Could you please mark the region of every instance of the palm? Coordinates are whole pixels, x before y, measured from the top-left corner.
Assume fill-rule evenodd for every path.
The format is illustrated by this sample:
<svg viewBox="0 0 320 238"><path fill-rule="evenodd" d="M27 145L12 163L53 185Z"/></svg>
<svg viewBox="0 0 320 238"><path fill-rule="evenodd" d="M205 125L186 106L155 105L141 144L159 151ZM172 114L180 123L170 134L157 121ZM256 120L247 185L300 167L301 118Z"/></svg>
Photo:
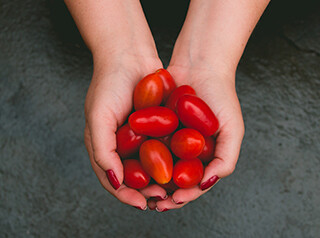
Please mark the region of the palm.
<svg viewBox="0 0 320 238"><path fill-rule="evenodd" d="M206 181L214 175L218 175L221 178L225 177L232 173L238 158L244 129L240 105L236 93L234 83L234 76L223 76L210 71L177 67L168 67L168 70L175 79L178 85L188 84L194 88L198 96L204 100L214 112L218 119L220 125L218 130L215 135L216 137L216 148L213 161L205 168L204 179L203 177L202 182ZM188 189L178 189L172 196L173 200L178 202L183 201L183 205L177 205L169 201L161 201L156 204L158 208L164 207L172 209L181 207L182 206L195 199L207 191L208 190L202 191L198 186Z"/></svg>

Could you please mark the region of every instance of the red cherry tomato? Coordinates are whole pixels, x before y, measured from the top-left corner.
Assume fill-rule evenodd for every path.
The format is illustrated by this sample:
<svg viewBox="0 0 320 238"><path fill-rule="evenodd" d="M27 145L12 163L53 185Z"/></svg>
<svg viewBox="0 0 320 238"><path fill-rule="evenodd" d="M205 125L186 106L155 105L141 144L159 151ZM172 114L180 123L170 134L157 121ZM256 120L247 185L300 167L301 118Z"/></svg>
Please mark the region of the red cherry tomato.
<svg viewBox="0 0 320 238"><path fill-rule="evenodd" d="M175 113L171 110L167 108L159 106L154 107L150 107L142 109L133 113L129 117L129 124L131 128L136 134L140 134L155 137L162 137L171 134L178 127L179 121Z"/></svg>
<svg viewBox="0 0 320 238"><path fill-rule="evenodd" d="M196 95L196 93L194 89L191 86L187 85L184 85L180 86L173 91L169 97L165 105L168 108L174 111L176 110L176 105L180 97L184 95Z"/></svg>
<svg viewBox="0 0 320 238"><path fill-rule="evenodd" d="M203 177L203 165L201 161L197 158L189 160L179 160L175 165L173 171L173 180L176 185L181 188L189 188L194 186L200 183L200 182Z"/></svg>
<svg viewBox="0 0 320 238"><path fill-rule="evenodd" d="M151 139L146 141L141 145L140 150L140 159L142 166L147 173L159 184L165 184L170 181L172 177L173 165L173 161L172 156L168 148L164 144L159 141L154 139Z"/></svg>
<svg viewBox="0 0 320 238"><path fill-rule="evenodd" d="M123 161L124 171L124 182L127 186L132 188L139 189L146 187L149 183L150 181L150 177L143 169L141 165L140 161L139 161L135 159L128 159Z"/></svg>
<svg viewBox="0 0 320 238"><path fill-rule="evenodd" d="M176 82L175 84L174 80L171 75L167 70L163 69L160 69L156 71L156 75L157 73L161 78L163 82L163 98L162 103L165 104L168 98L171 93L176 87Z"/></svg>
<svg viewBox="0 0 320 238"><path fill-rule="evenodd" d="M182 159L193 159L197 157L201 153L203 149L205 144L205 140L201 133L194 129L189 128L185 128L180 130L179 130L172 136L171 141L171 149L174 154L178 157Z"/></svg>
<svg viewBox="0 0 320 238"><path fill-rule="evenodd" d="M190 95L185 95L181 97L177 103L177 113L180 120L184 126L198 130L202 135L207 136L211 136L216 132L219 127L219 123L216 117L210 108L203 100L196 96Z"/></svg>
<svg viewBox="0 0 320 238"><path fill-rule="evenodd" d="M209 137L205 137L205 145L202 152L198 157L202 162L207 163L213 160L215 148L215 141L211 136Z"/></svg>
<svg viewBox="0 0 320 238"><path fill-rule="evenodd" d="M146 76L141 80L139 82L136 86L134 92L133 100L134 102L134 106L135 110L139 110L145 108L153 106L158 106L161 104L163 96L163 86L162 79L158 74L154 73Z"/></svg>
<svg viewBox="0 0 320 238"><path fill-rule="evenodd" d="M121 158L127 158L133 155L139 151L139 148L142 143L147 139L147 136L141 135L136 135L132 130L129 125L130 124L125 124L117 130L116 134L117 148L117 152Z"/></svg>

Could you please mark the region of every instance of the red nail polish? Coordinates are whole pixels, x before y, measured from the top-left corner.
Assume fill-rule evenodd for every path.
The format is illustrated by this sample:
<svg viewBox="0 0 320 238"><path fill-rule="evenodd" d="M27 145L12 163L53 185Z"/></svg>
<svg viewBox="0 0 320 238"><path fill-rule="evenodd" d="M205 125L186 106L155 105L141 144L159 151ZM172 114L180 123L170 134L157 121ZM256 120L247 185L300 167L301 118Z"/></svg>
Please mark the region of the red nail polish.
<svg viewBox="0 0 320 238"><path fill-rule="evenodd" d="M165 208L162 210L158 209L158 208L157 206L156 211L161 212L169 211L170 209Z"/></svg>
<svg viewBox="0 0 320 238"><path fill-rule="evenodd" d="M147 208L148 207L144 208L144 209L138 206L134 206L135 208L140 210L145 211Z"/></svg>
<svg viewBox="0 0 320 238"><path fill-rule="evenodd" d="M215 175L216 176L213 176L209 179L201 184L200 187L201 190L205 190L212 186L220 179L219 177Z"/></svg>
<svg viewBox="0 0 320 238"><path fill-rule="evenodd" d="M161 196L157 196L153 197L151 197L157 201L161 201L164 200L169 196L166 195L163 199Z"/></svg>
<svg viewBox="0 0 320 238"><path fill-rule="evenodd" d="M108 170L106 171L107 177L110 183L115 190L117 190L120 186L120 184L114 172L112 171L114 170L109 169L111 170Z"/></svg>
<svg viewBox="0 0 320 238"><path fill-rule="evenodd" d="M181 201L179 202L174 202L178 205L185 203Z"/></svg>

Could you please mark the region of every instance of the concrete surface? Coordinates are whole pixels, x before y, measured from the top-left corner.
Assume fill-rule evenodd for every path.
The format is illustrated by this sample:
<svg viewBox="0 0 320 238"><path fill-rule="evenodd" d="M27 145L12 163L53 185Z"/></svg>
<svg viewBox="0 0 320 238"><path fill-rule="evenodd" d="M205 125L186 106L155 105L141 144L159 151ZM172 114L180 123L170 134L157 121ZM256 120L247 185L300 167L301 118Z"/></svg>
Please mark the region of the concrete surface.
<svg viewBox="0 0 320 238"><path fill-rule="evenodd" d="M316 1L277 1L270 6L249 42L237 73L237 89L242 106L246 127L246 134L237 168L233 175L221 181L208 193L182 209L161 214L149 211L142 212L121 203L103 190L91 168L82 139L84 125L83 106L92 71L91 55L84 46L62 1L20 0L4 1L0 1L0 139L0 237L153 237L290 237L320 237L320 91L320 10ZM168 64L171 50L186 8L173 9L164 17L155 9L166 10L161 3L155 7L144 0L147 16L160 17L161 21L150 19L163 63Z"/></svg>

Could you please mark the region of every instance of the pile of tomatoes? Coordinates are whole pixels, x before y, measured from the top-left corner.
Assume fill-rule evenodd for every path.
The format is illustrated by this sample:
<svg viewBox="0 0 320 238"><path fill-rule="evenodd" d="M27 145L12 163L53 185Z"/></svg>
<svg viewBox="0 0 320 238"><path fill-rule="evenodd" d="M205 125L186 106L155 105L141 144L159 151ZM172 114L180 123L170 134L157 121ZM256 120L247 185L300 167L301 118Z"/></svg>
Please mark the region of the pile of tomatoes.
<svg viewBox="0 0 320 238"><path fill-rule="evenodd" d="M118 129L116 134L117 144L117 152L123 161L124 169L124 183L128 186L136 189L140 189L148 185L152 179L152 181L164 187L168 192L172 192L177 188L189 188L198 185L203 177L204 165L211 161L214 153L215 141L213 135L217 130L219 126L218 120L207 104L197 96L195 91L190 85L184 85L177 87L172 77L166 69L160 69L155 72L144 77L136 86L134 91L133 102L135 111L129 116L128 122Z"/></svg>

